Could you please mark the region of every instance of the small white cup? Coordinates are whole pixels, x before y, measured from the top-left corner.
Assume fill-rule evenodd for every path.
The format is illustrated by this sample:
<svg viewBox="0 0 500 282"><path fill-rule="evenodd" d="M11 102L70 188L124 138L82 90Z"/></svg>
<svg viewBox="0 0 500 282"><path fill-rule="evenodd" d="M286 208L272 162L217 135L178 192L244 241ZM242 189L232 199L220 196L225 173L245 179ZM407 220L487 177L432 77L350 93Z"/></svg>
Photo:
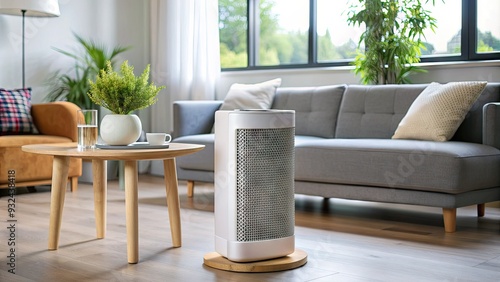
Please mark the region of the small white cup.
<svg viewBox="0 0 500 282"><path fill-rule="evenodd" d="M150 145L162 145L167 144L170 142L172 138L170 134L164 133L146 133L147 140Z"/></svg>

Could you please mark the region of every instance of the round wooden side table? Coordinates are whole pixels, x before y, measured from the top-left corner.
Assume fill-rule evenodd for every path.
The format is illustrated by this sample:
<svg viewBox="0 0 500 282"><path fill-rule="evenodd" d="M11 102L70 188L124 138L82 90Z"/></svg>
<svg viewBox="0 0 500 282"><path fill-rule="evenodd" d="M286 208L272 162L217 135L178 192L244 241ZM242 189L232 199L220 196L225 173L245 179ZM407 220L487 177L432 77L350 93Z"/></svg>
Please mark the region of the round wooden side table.
<svg viewBox="0 0 500 282"><path fill-rule="evenodd" d="M163 160L165 178L166 195L173 245L175 247L181 247L181 234L180 211L178 192L178 185L175 158L202 150L205 145L170 143L169 148L153 149L127 149L102 149L78 150L76 143L57 143L59 144L28 145L22 146L22 150L30 153L50 155L54 156L53 163L50 216L48 250L56 250L58 246L64 202L69 163L70 157L92 159L94 197L97 238L104 238L106 227L106 201L107 187L106 160L124 160L127 242L127 254L129 263L137 263L139 255L138 246L138 181L137 160Z"/></svg>

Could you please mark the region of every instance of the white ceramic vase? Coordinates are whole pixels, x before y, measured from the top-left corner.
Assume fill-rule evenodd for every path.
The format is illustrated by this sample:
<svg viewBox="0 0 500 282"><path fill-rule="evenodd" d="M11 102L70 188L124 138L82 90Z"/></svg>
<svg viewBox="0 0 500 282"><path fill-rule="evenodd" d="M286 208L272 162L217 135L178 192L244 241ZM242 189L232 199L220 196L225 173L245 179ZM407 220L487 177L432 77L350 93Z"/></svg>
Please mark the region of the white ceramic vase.
<svg viewBox="0 0 500 282"><path fill-rule="evenodd" d="M100 134L103 141L108 145L127 145L137 141L141 134L142 129L142 125L140 120L138 116L134 114L128 115L112 114L108 114L103 117L100 126Z"/></svg>

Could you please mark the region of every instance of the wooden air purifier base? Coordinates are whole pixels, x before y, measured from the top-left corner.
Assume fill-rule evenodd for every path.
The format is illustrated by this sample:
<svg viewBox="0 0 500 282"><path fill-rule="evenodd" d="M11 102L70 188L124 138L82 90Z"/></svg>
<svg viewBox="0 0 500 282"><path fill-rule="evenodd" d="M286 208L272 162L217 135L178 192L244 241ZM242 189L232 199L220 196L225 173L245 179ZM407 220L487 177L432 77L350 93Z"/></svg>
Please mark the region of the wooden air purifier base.
<svg viewBox="0 0 500 282"><path fill-rule="evenodd" d="M236 262L228 260L216 252L207 253L204 257L204 264L210 267L222 270L236 272L251 272L253 273L282 271L297 268L304 265L307 261L307 253L297 248L294 253L286 256L274 259L251 262Z"/></svg>

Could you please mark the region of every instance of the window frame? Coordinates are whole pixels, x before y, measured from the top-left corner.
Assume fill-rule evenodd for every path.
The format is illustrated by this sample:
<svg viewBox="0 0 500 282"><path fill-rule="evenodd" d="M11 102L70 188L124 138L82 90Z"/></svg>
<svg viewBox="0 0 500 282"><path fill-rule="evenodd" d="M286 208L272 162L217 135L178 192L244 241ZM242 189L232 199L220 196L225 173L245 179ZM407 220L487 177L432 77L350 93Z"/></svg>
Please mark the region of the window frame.
<svg viewBox="0 0 500 282"><path fill-rule="evenodd" d="M225 68L221 68L222 71L235 71L258 70L315 68L326 67L351 66L352 60L342 60L331 62L319 63L317 60L317 23L316 19L317 13L317 0L309 0L309 6L308 55L308 63L304 64L290 64L267 66L257 66L259 39L258 35L259 29L259 0L247 0L247 24L248 28L247 33L247 67ZM488 53L476 53L477 33L477 0L462 0L462 17L461 40L461 54L451 56L422 56L420 62L423 63L431 63L465 61L500 60L500 51Z"/></svg>

